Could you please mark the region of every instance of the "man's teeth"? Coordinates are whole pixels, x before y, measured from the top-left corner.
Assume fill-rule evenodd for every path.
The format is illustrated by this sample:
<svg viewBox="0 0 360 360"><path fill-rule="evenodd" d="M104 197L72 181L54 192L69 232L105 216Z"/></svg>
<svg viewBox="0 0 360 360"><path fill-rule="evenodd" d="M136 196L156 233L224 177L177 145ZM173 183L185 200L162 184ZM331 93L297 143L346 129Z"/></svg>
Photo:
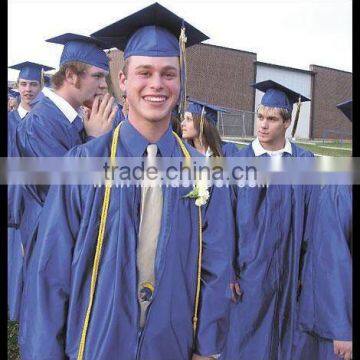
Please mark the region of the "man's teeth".
<svg viewBox="0 0 360 360"><path fill-rule="evenodd" d="M143 98L147 101L152 102L162 102L166 100L166 97L164 96L146 96Z"/></svg>

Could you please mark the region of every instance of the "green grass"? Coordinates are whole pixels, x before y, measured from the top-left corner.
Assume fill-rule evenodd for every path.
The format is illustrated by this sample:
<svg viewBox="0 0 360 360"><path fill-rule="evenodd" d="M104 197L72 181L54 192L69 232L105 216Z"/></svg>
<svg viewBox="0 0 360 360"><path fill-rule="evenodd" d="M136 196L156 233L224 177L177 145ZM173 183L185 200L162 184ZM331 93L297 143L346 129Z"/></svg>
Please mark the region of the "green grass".
<svg viewBox="0 0 360 360"><path fill-rule="evenodd" d="M18 331L19 327L17 322L12 321L8 321L7 332L8 330L8 360L20 360L20 357L18 345Z"/></svg>
<svg viewBox="0 0 360 360"><path fill-rule="evenodd" d="M334 149L324 148L320 146L312 144L304 144L302 143L298 145L303 148L313 152L314 153L325 156L342 157L350 157L352 153L351 151L340 149Z"/></svg>

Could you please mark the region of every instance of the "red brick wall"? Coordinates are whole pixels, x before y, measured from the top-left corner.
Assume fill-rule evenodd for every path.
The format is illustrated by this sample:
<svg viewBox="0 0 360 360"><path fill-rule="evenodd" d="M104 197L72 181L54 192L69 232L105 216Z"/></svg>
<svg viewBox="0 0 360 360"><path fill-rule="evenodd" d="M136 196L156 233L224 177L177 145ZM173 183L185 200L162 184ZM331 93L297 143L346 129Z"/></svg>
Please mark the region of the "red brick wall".
<svg viewBox="0 0 360 360"><path fill-rule="evenodd" d="M255 68L256 54L209 45L200 44L189 48L187 53L188 65L188 91L189 95L200 100L204 100L211 103L234 109L253 111L255 91L249 85L255 81Z"/></svg>
<svg viewBox="0 0 360 360"><path fill-rule="evenodd" d="M337 104L347 100L352 99L352 73L347 72L315 65L310 65L310 69L316 73L313 78L312 91L312 115L311 138L322 138L324 135L324 130L331 130L336 132L328 132L327 138L338 139L352 139L352 123L336 107Z"/></svg>

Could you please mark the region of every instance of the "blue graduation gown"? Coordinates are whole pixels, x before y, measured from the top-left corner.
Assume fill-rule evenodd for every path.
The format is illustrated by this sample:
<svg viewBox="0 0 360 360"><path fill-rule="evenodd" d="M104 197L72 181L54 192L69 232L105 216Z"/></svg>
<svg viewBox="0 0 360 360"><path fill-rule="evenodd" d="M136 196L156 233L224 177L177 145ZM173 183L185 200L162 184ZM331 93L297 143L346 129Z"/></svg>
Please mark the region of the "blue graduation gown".
<svg viewBox="0 0 360 360"><path fill-rule="evenodd" d="M69 150L75 146L84 143L84 137L83 126L79 118L71 123L54 103L48 97L44 96L36 105L27 116L26 121L21 122L17 128L16 139L16 144L17 150L21 157L58 157L62 156ZM26 185L23 189L25 208L23 215L24 221L21 222L20 227L21 236L24 246L24 262L23 269L24 277L23 303L20 316L20 327L19 338L21 341L22 333L22 325L28 303L26 298L27 288L32 285L27 282L27 273L37 231L39 217L48 191L48 186L40 186Z"/></svg>
<svg viewBox="0 0 360 360"><path fill-rule="evenodd" d="M310 359L339 359L333 353L333 340L351 341L352 337L352 258L351 254L352 226L352 195L351 186L343 186L325 186L321 191L318 203L317 214L311 228L311 241L302 276L302 291L300 299L299 322L300 328L308 334L309 340L305 339L310 343L306 353L302 347L298 347L299 354L297 358L301 359L303 355Z"/></svg>
<svg viewBox="0 0 360 360"><path fill-rule="evenodd" d="M221 358L226 360L259 359L271 359L292 360L292 346L296 332L297 298L299 287L300 260L304 245L303 236L308 214L308 205L315 189L307 186L271 185L267 187L238 187L237 192L236 224L238 240L237 259L237 276L243 294L238 303L232 305L230 330L225 350ZM299 157L314 156L309 152L292 143L292 156ZM239 156L250 157L255 156L251 144L239 151ZM291 156L285 152L284 156Z"/></svg>
<svg viewBox="0 0 360 360"><path fill-rule="evenodd" d="M221 147L223 154L224 157L232 157L239 156L240 149L237 147L235 143L227 142L223 141L221 145Z"/></svg>
<svg viewBox="0 0 360 360"><path fill-rule="evenodd" d="M107 360L114 359L131 360L138 359L147 360L190 359L193 349L192 317L194 308L198 246L198 210L193 199L183 198L192 188L164 188L164 202L161 227L155 262L156 286L143 331L139 330L139 309L137 297L136 252L139 219L138 206L141 192L135 186L112 188L97 286L87 338L84 360ZM28 330L22 348L23 360L62 359L66 356L70 359L76 359L89 295L89 287L104 192L104 187L80 186L51 187L40 222L36 251L37 266L29 301L32 310L27 319ZM203 250L201 304L196 344L196 351L203 355L213 355L221 352L227 335L231 294L229 288L234 231L233 215L230 203L230 194L227 188L213 188L209 202L203 208ZM126 120L121 128L117 156L142 156L148 143ZM71 150L68 156L108 156L113 131ZM167 131L157 144L162 156L184 157L169 127ZM194 149L186 145L192 156L201 156Z"/></svg>
<svg viewBox="0 0 360 360"><path fill-rule="evenodd" d="M22 194L22 189L20 186L8 185L8 251L7 255L8 265L8 285L7 289L8 299L8 311L9 319L14 321L19 319L23 281L22 273L23 255L23 245L21 241L20 231L19 229L24 208L24 204ZM11 157L18 156L15 146L14 147L15 141L16 127L22 120L17 110L15 110L8 113L8 156Z"/></svg>
<svg viewBox="0 0 360 360"><path fill-rule="evenodd" d="M120 122L126 119L125 114L124 116L122 109L123 111L123 107L122 105L118 103L117 106L118 107L113 123L113 129L115 129Z"/></svg>

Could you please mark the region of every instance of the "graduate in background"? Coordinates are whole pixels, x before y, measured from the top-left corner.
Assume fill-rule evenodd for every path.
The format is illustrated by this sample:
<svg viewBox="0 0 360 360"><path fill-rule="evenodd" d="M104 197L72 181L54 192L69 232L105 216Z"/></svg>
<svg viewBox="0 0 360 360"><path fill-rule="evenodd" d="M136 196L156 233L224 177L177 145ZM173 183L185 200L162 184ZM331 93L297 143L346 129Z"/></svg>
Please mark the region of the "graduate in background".
<svg viewBox="0 0 360 360"><path fill-rule="evenodd" d="M8 88L8 112L11 111L16 110L18 106L20 101L19 96L20 98L19 93L17 90L10 88Z"/></svg>
<svg viewBox="0 0 360 360"><path fill-rule="evenodd" d="M191 99L188 102L188 106L183 120L181 124L182 138L186 140L200 152L206 156L234 156L239 150L237 146L233 143L225 142L221 140L220 135L216 127L218 112L220 111L224 112L225 110L217 106Z"/></svg>
<svg viewBox="0 0 360 360"><path fill-rule="evenodd" d="M300 299L299 322L301 328L307 335L306 341L313 345L299 348L298 359L344 359L348 360L352 358L352 190L350 185L326 185L321 190L313 226L309 231L312 239L304 267L302 278L302 293ZM348 101L337 106L351 122L352 120L352 101Z"/></svg>
<svg viewBox="0 0 360 360"><path fill-rule="evenodd" d="M35 284L31 298L32 316L28 320L31 326L23 352L23 359L108 359L134 360L207 359L217 357L222 350L227 332L230 301L229 283L231 272L231 250L234 239L234 225L228 190L224 188L212 188L210 199L199 198L205 206L199 208L193 199L184 197L193 187L153 187L151 193L157 198L146 198L147 191L134 185L104 189L81 185L73 186L52 187L47 198L38 234L39 253ZM179 66L179 59L185 46L179 47L187 36L189 46L207 39L205 35L159 4L156 3L93 34L101 39L105 37L124 52L125 71L120 73L120 88L126 91L129 108L128 119L108 134L71 150L69 156L104 156L115 155L122 157L162 156L166 157L202 156L174 135L170 123L171 112L181 93L180 77L184 68ZM107 218L99 263L93 267L97 239L103 240L98 230ZM203 244L201 267L198 267L199 241ZM108 204L108 214L101 215L103 204ZM98 277L91 282L93 268ZM152 247L147 255L142 250L148 246ZM201 212L204 221L199 225Z"/></svg>
<svg viewBox="0 0 360 360"><path fill-rule="evenodd" d="M294 337L297 332L297 301L299 289L299 275L301 271L301 261L307 240L303 235L308 222L308 218L313 216L310 206L310 199L317 198L316 188L302 185L270 185L266 187L238 187L237 192L236 224L238 233L238 244L236 261L238 282L235 287L239 301L232 308L230 329L227 344L221 358L225 360L266 359L293 360L293 345ZM260 156L265 157L311 157L313 154L290 142L285 136L286 130L290 126L293 104L309 99L271 80L254 84L255 88L265 92L257 111L257 137L251 144L240 150L239 156L248 157Z"/></svg>
<svg viewBox="0 0 360 360"><path fill-rule="evenodd" d="M60 68L52 77L54 91L45 87L43 91L44 95L27 116L26 121L19 123L16 132L16 150L21 157L60 157L76 145L81 144L94 137L100 136L111 129L115 111L112 107L112 102L99 104L99 99L97 95L106 84L105 77L109 73L108 59L100 42L89 37L69 33L47 40L51 42L65 45L60 60ZM38 221L48 190L48 185L26 185L23 190L24 204L23 220L20 225L20 231L24 249L23 262L24 285L20 315L19 343L20 344L28 326L30 332L32 325L26 321L28 311L33 311L28 306L26 295L28 288L34 284L27 280L27 273L31 266L32 251L36 237ZM81 105L85 105L93 108L90 118L84 123L78 112Z"/></svg>
<svg viewBox="0 0 360 360"><path fill-rule="evenodd" d="M22 194L22 186L9 185L8 190L8 298L9 320L18 320L19 316L23 283L22 271L24 250L20 232L20 224L23 219L24 205L24 200ZM15 144L16 127L24 119L31 108L31 102L40 92L43 85L43 81L42 72L53 68L43 65L27 61L22 63L11 66L12 69L19 70L19 74L17 82L19 93L13 92L19 95L19 104L16 109L8 113L8 157L19 156Z"/></svg>
<svg viewBox="0 0 360 360"><path fill-rule="evenodd" d="M19 91L20 101L17 109L8 114L8 132L12 142L15 140L15 129L20 122L31 109L31 103L38 95L41 91L44 84L42 72L53 69L54 68L43 65L27 61L22 63L11 66L8 68L19 70L19 76L17 82L17 87Z"/></svg>

